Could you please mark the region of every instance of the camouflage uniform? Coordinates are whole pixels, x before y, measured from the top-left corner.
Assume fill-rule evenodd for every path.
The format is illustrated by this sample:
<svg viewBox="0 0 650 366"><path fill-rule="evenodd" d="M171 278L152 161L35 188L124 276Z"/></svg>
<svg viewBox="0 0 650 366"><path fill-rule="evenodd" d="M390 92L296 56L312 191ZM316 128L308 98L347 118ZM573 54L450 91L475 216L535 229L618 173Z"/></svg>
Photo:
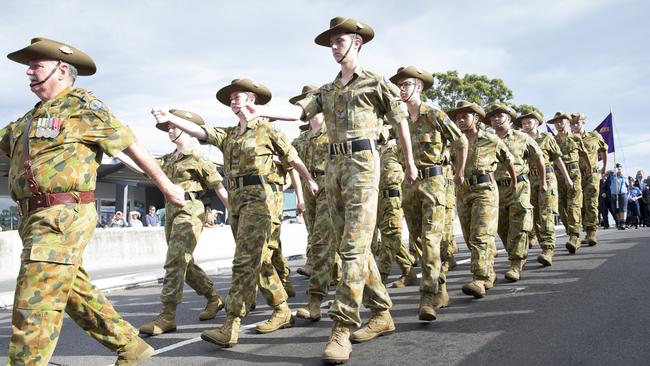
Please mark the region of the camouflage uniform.
<svg viewBox="0 0 650 366"><path fill-rule="evenodd" d="M308 237L312 267L312 271L307 292L311 295L318 295L324 298L327 294L335 260L336 247L333 236L328 199L325 189L326 183L325 173L327 166L329 155L328 151L329 143L326 124L323 124L318 132L307 131L301 135L304 140L298 153L308 170L319 186L319 190L315 196L305 195L305 211L303 215L309 232ZM307 190L306 182L303 182L303 190Z"/></svg>
<svg viewBox="0 0 650 366"><path fill-rule="evenodd" d="M24 116L0 130L0 150L10 157L9 186L12 198L18 202L22 215L18 229L23 245L20 268L15 292L12 322L13 332L9 347L8 365L46 365L51 357L59 337L64 311L92 337L112 351L118 351L136 336L138 331L118 314L107 299L91 282L82 265L83 250L91 239L97 220L95 203L70 203L28 210L27 199L34 196L33 189L45 193L70 193L79 200L79 192L93 192L96 185L96 174L104 152L114 156L132 144L136 140L130 129L115 119L102 103L88 91L78 88L67 88L52 100L38 104ZM31 120L28 141L33 173L36 181L32 191L23 163L25 126ZM43 132L41 122L48 118L60 118L60 132L54 137L39 137L39 132Z"/></svg>
<svg viewBox="0 0 650 366"><path fill-rule="evenodd" d="M540 160L542 153L536 142L528 135L520 131L510 129L501 139L509 150L513 158L512 162L515 168L516 177L511 177L504 164L497 164L495 176L499 190L499 214L498 233L508 254L509 261L526 260L528 252L528 235L533 229L533 207L530 202L530 185L528 181L529 163ZM514 190L510 188L511 179L517 179L516 187Z"/></svg>
<svg viewBox="0 0 650 366"><path fill-rule="evenodd" d="M554 173L553 162L557 158L562 156L559 146L551 134L544 132L539 132L535 139L543 155L546 166L546 182L547 188L546 192L540 192L539 188L540 184L538 172L533 164L529 165L530 173L529 173L531 189L531 204L533 205L534 227L535 234L542 249L554 249L556 240L555 227L554 221L555 215L558 211L558 181Z"/></svg>
<svg viewBox="0 0 650 366"><path fill-rule="evenodd" d="M443 165L444 172L447 182L445 193L445 219L441 244L441 259L443 263L443 270L450 269L453 264L453 254L457 252L458 248L455 239L454 225L456 201L454 177L454 167L451 161L449 150L447 150L446 154L445 162Z"/></svg>
<svg viewBox="0 0 650 366"><path fill-rule="evenodd" d="M303 214L303 220L307 230L308 236L308 240L306 248L306 260L305 267L312 268L313 266L311 248L311 242L310 238L313 225L313 211L316 201L308 194L304 194L305 211ZM308 135L306 131L301 131L298 137L293 140L292 143L299 156L303 161L309 170L310 169L306 161L306 157L308 146ZM301 181L303 192L306 192L307 187L305 182ZM306 214L308 210L313 210L311 215ZM312 175L315 180L317 178Z"/></svg>
<svg viewBox="0 0 650 366"><path fill-rule="evenodd" d="M203 229L205 210L203 202L197 197L209 190L213 190L222 182L222 178L216 169L215 164L209 161L194 147L190 147L179 153L175 152L165 155L159 159L162 170L173 183L182 187L187 193L188 200L184 208L179 208L166 202L165 233L168 249L164 267L165 273L161 295L161 302L177 304L182 301L184 283L186 283L202 296L206 296L214 288L212 280L205 273L194 261L192 254L198 242L199 237Z"/></svg>
<svg viewBox="0 0 650 366"><path fill-rule="evenodd" d="M342 85L340 73L333 82L323 85L319 90L297 103L304 111L304 120L308 119L323 111L328 129L331 156L326 169L327 193L335 238L343 263L342 268L343 276L337 288L336 297L329 311L330 317L345 325L360 325L359 307L362 301L376 313L391 309L392 304L370 251L372 234L376 221L380 172L379 157L375 145L383 119L390 124L400 123L406 116L396 87L377 75L357 67L348 85Z"/></svg>
<svg viewBox="0 0 650 366"><path fill-rule="evenodd" d="M558 203L560 215L566 231L569 236L579 236L580 231L582 198L581 176L581 172L579 168L579 154L586 154L586 150L580 138L570 132L566 139L558 134L555 138L562 154L562 159L566 167L568 173L574 184L572 189L567 188L565 184L558 184ZM555 172L558 182L562 179L561 172L557 171Z"/></svg>
<svg viewBox="0 0 650 366"><path fill-rule="evenodd" d="M578 135L581 139L586 151L591 167L591 172L585 161L580 161L579 164L582 176L581 184L583 193L582 224L585 232L595 232L599 226L598 213L598 202L600 183L600 171L598 167L598 160L599 152L607 153L608 147L601 135L596 131L585 132L582 136Z"/></svg>
<svg viewBox="0 0 650 366"><path fill-rule="evenodd" d="M418 117L415 121L409 115L409 126L415 163L418 169L418 178L414 184L403 183L404 199L404 211L409 231L409 236L419 242L419 249L421 250L420 265L422 269L422 278L420 284L420 293L438 294L439 283L446 283L445 274L441 272L441 251L440 244L445 223L447 179L444 174L443 164L445 159L445 153L447 149L467 146L467 139L445 113L423 103L420 106Z"/></svg>
<svg viewBox="0 0 650 366"><path fill-rule="evenodd" d="M499 197L497 185L493 174L496 168L497 163L506 164L515 161L504 142L495 135L479 130L476 141L469 144L464 174L465 180L464 184L456 187L457 208L464 239L468 246L471 254L471 264L470 269L475 280L488 281L493 269L493 251L495 251L495 237L497 233L499 206ZM479 182L479 178L484 178L486 182Z"/></svg>
<svg viewBox="0 0 650 366"><path fill-rule="evenodd" d="M218 147L224 154L224 171L228 184L231 228L236 244L232 270L232 283L226 302L226 313L235 317L244 317L248 313L260 275L264 248L272 234L274 215L276 204L274 191L277 187L267 183L268 175L272 172L273 156L286 157L288 162L294 161L297 156L295 149L288 142L285 135L273 128L272 124L260 119L255 119L248 122L244 132L240 133L240 125L224 128L206 127L207 137L206 142ZM286 302L287 296L281 281L273 266L269 266L264 277L266 281L264 295L268 304L276 306Z"/></svg>

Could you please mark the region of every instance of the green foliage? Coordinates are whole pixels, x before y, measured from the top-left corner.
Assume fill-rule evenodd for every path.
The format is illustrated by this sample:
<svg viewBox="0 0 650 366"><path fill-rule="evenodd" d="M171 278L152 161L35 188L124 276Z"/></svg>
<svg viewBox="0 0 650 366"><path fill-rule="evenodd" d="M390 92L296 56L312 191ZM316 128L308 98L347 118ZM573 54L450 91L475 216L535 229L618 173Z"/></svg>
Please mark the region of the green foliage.
<svg viewBox="0 0 650 366"><path fill-rule="evenodd" d="M508 103L513 97L513 93L505 84L502 79L490 79L486 75L466 74L461 78L456 71L448 71L444 73L433 73L434 81L434 86L422 94L422 100L430 99L446 111L454 108L456 103L461 100L467 100L478 104L484 106L491 103L500 102Z"/></svg>
<svg viewBox="0 0 650 366"><path fill-rule="evenodd" d="M532 105L526 104L514 105L516 104L511 104L511 105L515 111L519 114L523 114L524 111L534 111L538 113L543 117L543 113L536 107Z"/></svg>

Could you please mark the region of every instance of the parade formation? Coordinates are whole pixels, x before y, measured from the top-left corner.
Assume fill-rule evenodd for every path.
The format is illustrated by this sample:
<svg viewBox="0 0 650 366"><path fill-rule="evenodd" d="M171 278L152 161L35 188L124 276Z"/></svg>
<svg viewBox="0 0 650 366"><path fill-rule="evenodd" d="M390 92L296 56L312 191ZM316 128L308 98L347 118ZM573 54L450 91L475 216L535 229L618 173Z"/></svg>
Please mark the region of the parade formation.
<svg viewBox="0 0 650 366"><path fill-rule="evenodd" d="M151 357L154 351L138 334L153 336L176 330L176 306L182 302L185 282L208 302L198 318L203 321L216 318L224 310L221 326L203 331L200 338L220 347L236 347L242 319L255 307L258 288L273 311L268 320L255 326L258 333L269 333L297 325L287 300L295 294L279 241L284 187L291 182L297 193L298 210L303 216L308 231L307 264L298 272L309 276L309 302L296 311L295 317L319 322L330 285L337 287L327 314L333 321L330 337L323 348L323 363L345 363L351 356L353 345L395 332L387 283L394 262L402 273L392 287L419 286L419 306L412 314L421 322L434 322L450 304L445 277L455 265L456 246L452 224L457 211L464 239L471 253L470 272L461 292L476 299L486 297L499 276L509 282L524 280L529 247L538 243L542 251L535 261L551 267L556 249L555 216L559 213L568 235L565 250L574 255L582 245L597 245L600 187L607 165L607 144L597 132L585 132L585 114L558 112L548 121L534 109L517 112L508 104L496 103L485 106L459 99L454 109L443 111L423 102L422 93L433 85L433 74L415 65L402 65L389 79L360 67L359 51L376 37L372 26L351 18L335 17L314 42L330 49L341 70L332 81L319 87L307 85L290 101L269 103L273 93L263 84L243 77L217 90L216 100L230 108L238 123L228 128L211 127L192 111L154 107L151 112L157 128L167 133L176 150L156 160L140 146L130 128L115 118L98 97L74 85L77 77L96 73L93 59L68 43L35 37L28 46L6 57L27 67L31 90L40 100L32 110L0 130L0 150L10 158L9 190L21 214L19 232L23 247L15 295L8 365L47 365L56 347L65 311L88 334L117 355L116 365L138 365ZM165 237L168 247L159 315L138 329L121 318L83 269L81 255L92 236L97 216L94 203L97 169L105 152L150 177L166 197ZM229 222L236 245L229 293L222 300L211 280L191 257L201 232L205 209L200 198L213 189L229 211ZM216 146L223 154L223 177L191 142ZM273 126L276 120L303 121L300 136L292 142ZM497 234L506 250L510 266L504 274L494 272ZM556 125L557 137L538 129L544 122ZM360 313L361 304L372 311L364 323ZM410 240L407 247L401 237L407 229Z"/></svg>

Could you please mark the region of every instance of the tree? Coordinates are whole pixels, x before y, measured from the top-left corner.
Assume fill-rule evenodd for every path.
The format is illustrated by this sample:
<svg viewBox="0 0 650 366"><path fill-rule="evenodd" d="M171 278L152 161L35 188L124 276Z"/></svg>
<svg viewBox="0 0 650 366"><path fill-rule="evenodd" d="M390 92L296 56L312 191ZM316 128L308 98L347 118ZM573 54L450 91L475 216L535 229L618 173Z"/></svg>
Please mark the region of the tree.
<svg viewBox="0 0 650 366"><path fill-rule="evenodd" d="M516 104L511 104L511 105L515 110L518 114L522 114L525 111L534 111L540 114L540 116L543 116L543 113L536 107L532 105L526 104L514 105ZM540 123L544 122L545 121L540 121Z"/></svg>
<svg viewBox="0 0 650 366"><path fill-rule="evenodd" d="M433 73L434 83L433 87L424 92L422 95L423 100L429 99L434 102L446 111L454 108L457 102L461 100L467 100L478 104L482 106L497 102L502 102L506 103L513 99L513 93L505 84L502 79L490 79L486 75L466 74L461 78L456 70L440 73Z"/></svg>

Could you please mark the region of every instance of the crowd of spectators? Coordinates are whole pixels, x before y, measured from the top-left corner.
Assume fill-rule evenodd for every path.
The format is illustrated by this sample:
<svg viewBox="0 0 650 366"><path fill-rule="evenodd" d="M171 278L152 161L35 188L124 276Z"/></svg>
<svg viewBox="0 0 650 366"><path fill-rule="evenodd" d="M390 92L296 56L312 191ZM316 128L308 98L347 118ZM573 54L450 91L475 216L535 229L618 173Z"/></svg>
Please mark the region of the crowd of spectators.
<svg viewBox="0 0 650 366"><path fill-rule="evenodd" d="M635 177L630 176L626 177L624 173L622 164L616 163L614 171L608 171L606 175L601 179L599 204L600 208L600 222L602 227L606 229L609 228L609 213L614 218L617 229L622 230L644 226L650 227L650 176L644 177L644 172L641 170L637 172Z"/></svg>

